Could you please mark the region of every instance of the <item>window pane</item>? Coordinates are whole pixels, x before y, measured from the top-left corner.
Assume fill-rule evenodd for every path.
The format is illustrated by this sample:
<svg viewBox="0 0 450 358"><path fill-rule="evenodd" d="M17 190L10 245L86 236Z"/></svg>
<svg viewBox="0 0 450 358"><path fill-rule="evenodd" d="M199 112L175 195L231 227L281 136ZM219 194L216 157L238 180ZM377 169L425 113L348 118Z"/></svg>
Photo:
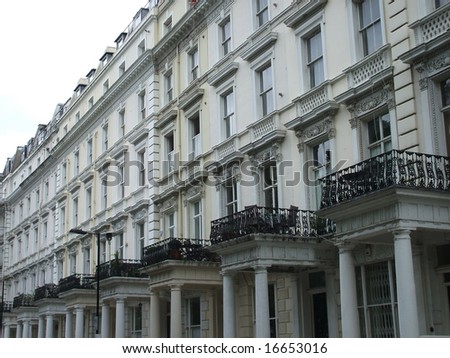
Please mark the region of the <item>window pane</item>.
<svg viewBox="0 0 450 358"><path fill-rule="evenodd" d="M375 143L381 139L381 136L378 123L378 119L374 119L374 120L369 121L368 126L369 144Z"/></svg>
<svg viewBox="0 0 450 358"><path fill-rule="evenodd" d="M311 79L311 87L314 87L318 85L324 81L324 72L323 57L315 62L314 63L311 67L311 75L310 73Z"/></svg>
<svg viewBox="0 0 450 358"><path fill-rule="evenodd" d="M391 134L390 119L389 114L386 114L381 117L383 132L383 138L389 137Z"/></svg>
<svg viewBox="0 0 450 358"><path fill-rule="evenodd" d="M322 56L322 52L321 33L319 32L314 35L308 39L308 58L309 62L311 62Z"/></svg>
<svg viewBox="0 0 450 358"><path fill-rule="evenodd" d="M190 325L200 325L200 298L198 297L196 298L190 299Z"/></svg>
<svg viewBox="0 0 450 358"><path fill-rule="evenodd" d="M261 92L264 92L272 88L272 75L271 66L269 66L267 67L261 71Z"/></svg>
<svg viewBox="0 0 450 358"><path fill-rule="evenodd" d="M443 106L446 107L446 106L450 106L450 79L447 79L441 83L441 89Z"/></svg>

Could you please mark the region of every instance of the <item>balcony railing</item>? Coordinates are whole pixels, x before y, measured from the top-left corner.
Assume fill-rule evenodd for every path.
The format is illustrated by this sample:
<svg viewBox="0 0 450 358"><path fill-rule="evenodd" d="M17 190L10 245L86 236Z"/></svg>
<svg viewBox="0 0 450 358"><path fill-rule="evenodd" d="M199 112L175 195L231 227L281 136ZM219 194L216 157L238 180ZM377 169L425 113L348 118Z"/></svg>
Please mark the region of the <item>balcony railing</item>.
<svg viewBox="0 0 450 358"><path fill-rule="evenodd" d="M30 294L21 294L13 298L13 308L27 307L31 307L35 306L34 303L34 295Z"/></svg>
<svg viewBox="0 0 450 358"><path fill-rule="evenodd" d="M89 289L94 288L92 284L95 280L95 276L93 275L77 274L73 274L73 275L60 279L58 286L58 293L66 292L72 289Z"/></svg>
<svg viewBox="0 0 450 358"><path fill-rule="evenodd" d="M143 266L140 260L113 259L100 265L99 271L99 275L100 280L112 277L143 277L139 270Z"/></svg>
<svg viewBox="0 0 450 358"><path fill-rule="evenodd" d="M210 261L214 262L219 261L219 257L208 250L203 240L176 238L169 238L145 247L143 251L142 265L147 266L169 260L201 261Z"/></svg>
<svg viewBox="0 0 450 358"><path fill-rule="evenodd" d="M309 211L294 209L282 209L253 206L244 210L211 222L211 243L216 244L254 233L282 235L286 237L299 238L317 240L321 237L333 234L335 230L335 225L331 220L320 218L313 211Z"/></svg>
<svg viewBox="0 0 450 358"><path fill-rule="evenodd" d="M54 284L45 284L45 285L35 289L34 296L34 301L37 301L46 298L58 298L58 285Z"/></svg>
<svg viewBox="0 0 450 358"><path fill-rule="evenodd" d="M322 179L322 194L321 207L325 208L389 187L398 187L444 191L450 190L450 158L441 156L396 150L393 150L364 161L352 166L329 175Z"/></svg>
<svg viewBox="0 0 450 358"><path fill-rule="evenodd" d="M417 45L428 42L448 32L450 25L450 4L442 6L427 16L411 25L411 27L414 31L415 35L415 41Z"/></svg>

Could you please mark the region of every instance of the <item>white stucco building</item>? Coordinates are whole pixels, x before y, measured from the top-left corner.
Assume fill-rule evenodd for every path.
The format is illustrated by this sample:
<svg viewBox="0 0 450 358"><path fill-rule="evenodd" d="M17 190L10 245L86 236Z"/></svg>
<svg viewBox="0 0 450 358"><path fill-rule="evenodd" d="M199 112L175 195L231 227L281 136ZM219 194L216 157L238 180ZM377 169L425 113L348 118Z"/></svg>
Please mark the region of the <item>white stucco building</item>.
<svg viewBox="0 0 450 358"><path fill-rule="evenodd" d="M97 66L78 81L70 99L57 107L53 118L7 162L2 181L2 237L4 290L3 294L3 337L221 337L413 337L450 334L450 41L448 37L450 9L449 1L363 0L227 0L151 1L116 38L114 47L106 47Z"/></svg>

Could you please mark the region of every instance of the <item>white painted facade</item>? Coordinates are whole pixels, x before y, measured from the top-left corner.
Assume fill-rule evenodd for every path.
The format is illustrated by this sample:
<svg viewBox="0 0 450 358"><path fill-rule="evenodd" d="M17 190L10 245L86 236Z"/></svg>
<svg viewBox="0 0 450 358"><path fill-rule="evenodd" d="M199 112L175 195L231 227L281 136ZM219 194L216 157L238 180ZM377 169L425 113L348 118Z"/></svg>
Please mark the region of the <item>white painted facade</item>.
<svg viewBox="0 0 450 358"><path fill-rule="evenodd" d="M4 294L3 337L94 337L97 329L102 337L412 337L450 334L450 120L449 1L325 0L151 1L103 54L98 67L79 80L69 101L58 106L49 125L39 127L36 136L7 163L3 177L2 234ZM68 233L73 228L101 234L100 247L101 278L99 300L100 320L96 328L96 298L97 236Z"/></svg>

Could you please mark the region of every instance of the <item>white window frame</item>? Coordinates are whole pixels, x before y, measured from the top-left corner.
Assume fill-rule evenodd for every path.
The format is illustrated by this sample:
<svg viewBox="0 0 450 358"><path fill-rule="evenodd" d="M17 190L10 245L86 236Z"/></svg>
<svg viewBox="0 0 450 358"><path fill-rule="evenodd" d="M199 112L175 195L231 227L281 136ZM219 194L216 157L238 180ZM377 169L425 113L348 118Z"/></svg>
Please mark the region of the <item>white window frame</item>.
<svg viewBox="0 0 450 358"><path fill-rule="evenodd" d="M164 84L163 82L164 88L164 104L167 104L171 102L174 98L174 79L173 68L169 68L163 75L164 79Z"/></svg>
<svg viewBox="0 0 450 358"><path fill-rule="evenodd" d="M353 37L350 42L352 47L352 52L353 62L357 63L356 62L364 58L372 53L364 54L363 41L360 30L360 16L359 7L363 0L352 0L352 6L348 6L348 23L350 27L349 32ZM378 1L380 7L381 35L381 42L380 49L386 42L385 24L384 13L384 8L383 1L379 0ZM374 50L376 53L377 49Z"/></svg>
<svg viewBox="0 0 450 358"><path fill-rule="evenodd" d="M146 159L146 154L145 147L144 149L138 152L137 154L139 165L138 163L139 166L138 171L139 169L138 176L138 184L140 187L145 186L146 180L146 162L145 157Z"/></svg>
<svg viewBox="0 0 450 358"><path fill-rule="evenodd" d="M198 45L195 45L187 52L188 56L188 74L189 82L191 82L197 80L200 76L200 56L199 49Z"/></svg>
<svg viewBox="0 0 450 358"><path fill-rule="evenodd" d="M126 110L125 108L121 108L118 113L118 126L120 137L122 138L125 136L126 132Z"/></svg>
<svg viewBox="0 0 450 358"><path fill-rule="evenodd" d="M136 236L138 243L138 249L139 251L136 257L142 258L143 256L144 249L146 246L146 225L145 221L138 221L140 222L136 222L135 226L136 230Z"/></svg>
<svg viewBox="0 0 450 358"><path fill-rule="evenodd" d="M370 158L384 153L389 151L393 148L392 141L392 129L393 123L389 112L387 110L377 115L372 116L372 118L367 118L364 122L365 131L367 147L367 157ZM369 124L376 121L375 125L379 131L380 137L377 141L371 143L369 140ZM385 137L383 131L383 119L386 115L389 120L389 135ZM372 150L377 147L381 148L379 153L372 154Z"/></svg>
<svg viewBox="0 0 450 358"><path fill-rule="evenodd" d="M189 222L191 226L190 229L190 237L195 240L198 240L197 244L203 242L203 201L200 199L190 202L190 213L191 219ZM199 211L197 213L196 209L197 204ZM198 227L198 232L197 230Z"/></svg>
<svg viewBox="0 0 450 358"><path fill-rule="evenodd" d="M107 151L109 147L109 128L108 123L105 123L102 127L102 148L103 152Z"/></svg>
<svg viewBox="0 0 450 358"><path fill-rule="evenodd" d="M232 38L233 40L232 31L232 26L231 15L229 14L228 13L218 25L219 39L220 49L219 53L221 54L221 57L225 57L227 55L231 52L232 52L233 47ZM228 27L229 31L225 31Z"/></svg>
<svg viewBox="0 0 450 358"><path fill-rule="evenodd" d="M260 170L261 180L261 201L264 207L273 208L280 208L280 196L278 191L279 181L278 167L276 161L270 161L270 162L262 166ZM266 198L267 192L271 192L272 203L267 203ZM271 180L270 184L266 183L266 171L269 171L270 179Z"/></svg>
<svg viewBox="0 0 450 358"><path fill-rule="evenodd" d="M115 251L114 256L117 252L119 260L120 259L124 259L125 257L125 247L126 249L125 240L125 233L123 232L121 232L115 235Z"/></svg>
<svg viewBox="0 0 450 358"><path fill-rule="evenodd" d="M93 214L92 207L92 186L88 186L85 190L86 206L86 220L90 220L91 219Z"/></svg>
<svg viewBox="0 0 450 358"><path fill-rule="evenodd" d="M256 84L257 98L257 113L259 118L263 118L269 115L274 112L276 107L275 98L275 77L273 64L271 60L264 62L259 66L255 69ZM270 76L270 81L266 82L264 78L264 73L269 70Z"/></svg>
<svg viewBox="0 0 450 358"><path fill-rule="evenodd" d="M93 163L93 146L94 142L92 137L87 140L86 151L87 164L89 165Z"/></svg>
<svg viewBox="0 0 450 358"><path fill-rule="evenodd" d="M137 48L137 53L138 57L142 55L143 55L146 50L146 46L145 39L143 39L138 43Z"/></svg>
<svg viewBox="0 0 450 358"><path fill-rule="evenodd" d="M223 216L228 216L234 214L239 211L239 187L238 183L235 178L231 178L222 184L222 200L223 204L222 207L223 212ZM231 201L229 197L230 192L231 189Z"/></svg>
<svg viewBox="0 0 450 358"><path fill-rule="evenodd" d="M261 28L263 26L269 22L271 18L270 9L270 0L254 0L253 3L253 9L254 19L255 29ZM264 20L261 15L265 15L263 14L267 14L266 17L267 17L265 21L261 21Z"/></svg>
<svg viewBox="0 0 450 358"><path fill-rule="evenodd" d="M186 319L185 323L186 333L186 337L191 338L201 338L202 334L201 306L201 297L192 297L185 300L186 313L185 314ZM192 304L197 304L198 302L198 317L194 318L196 321L198 318L198 324L193 323L193 319Z"/></svg>
<svg viewBox="0 0 450 358"><path fill-rule="evenodd" d="M370 320L370 309L384 306L390 307L392 318L394 337L399 337L398 314L398 303L395 299L397 295L395 288L395 266L393 260L386 260L388 261L375 262L358 265L356 273L357 283L357 289L359 291L358 297L362 297L362 302L358 302L358 311L360 316L364 315L359 319L363 326L361 327L367 337L373 337L372 327L370 325L374 320ZM381 304L369 304L368 296L366 269L370 266L384 264L382 263L387 263L388 275L388 283L390 295L390 302L386 302Z"/></svg>
<svg viewBox="0 0 450 358"><path fill-rule="evenodd" d="M106 210L108 206L108 186L106 178L102 178L100 182L100 194L101 210Z"/></svg>
<svg viewBox="0 0 450 358"><path fill-rule="evenodd" d="M91 258L90 256L91 252L90 247L86 247L84 248L83 249L83 274L90 274L91 272Z"/></svg>
<svg viewBox="0 0 450 358"><path fill-rule="evenodd" d="M311 210L318 210L320 207L322 188L321 183L319 179L331 173L333 157L333 151L332 149L333 141L324 135L314 141L308 143L309 155L312 165L310 166L311 174L313 179L309 186L313 190L310 190L314 193L310 193L310 199L312 199L312 203ZM328 143L328 149L326 144L326 143ZM315 152L317 147L317 153Z"/></svg>
<svg viewBox="0 0 450 358"><path fill-rule="evenodd" d="M74 253L69 254L69 269L70 275L73 275L77 273L77 252L72 252Z"/></svg>
<svg viewBox="0 0 450 358"><path fill-rule="evenodd" d="M189 138L188 139L188 143L189 161L201 155L201 128L200 111L196 111L193 115L189 116L188 121L188 127L189 125L188 134Z"/></svg>
<svg viewBox="0 0 450 358"><path fill-rule="evenodd" d="M74 227L78 226L79 222L79 200L78 196L77 196L73 198L72 203L72 227Z"/></svg>
<svg viewBox="0 0 450 358"><path fill-rule="evenodd" d="M142 304L139 304L139 305L131 307L131 334L132 338L142 338L143 326L143 309Z"/></svg>
<svg viewBox="0 0 450 358"><path fill-rule="evenodd" d="M222 134L222 139L225 140L233 136L236 132L236 118L235 114L236 106L235 90L233 85L229 85L225 90L220 93L220 111L221 115L220 122L220 126ZM229 105L229 99L233 100L230 107Z"/></svg>
<svg viewBox="0 0 450 358"><path fill-rule="evenodd" d="M138 94L138 105L140 120L145 120L146 118L146 96L145 89Z"/></svg>
<svg viewBox="0 0 450 358"><path fill-rule="evenodd" d="M66 226L66 217L65 219L66 213L66 208L65 206L61 206L59 210L59 223L60 233L59 231L60 236L65 234Z"/></svg>
<svg viewBox="0 0 450 358"><path fill-rule="evenodd" d="M165 238L176 238L177 236L177 232L176 227L177 227L176 223L177 223L176 215L176 211L170 211L164 213L164 226Z"/></svg>
<svg viewBox="0 0 450 358"><path fill-rule="evenodd" d="M163 164L164 163L165 163L164 174L167 175L171 174L175 169L175 132L172 130L170 131L164 135L164 154L165 152ZM168 138L173 138L171 139Z"/></svg>

